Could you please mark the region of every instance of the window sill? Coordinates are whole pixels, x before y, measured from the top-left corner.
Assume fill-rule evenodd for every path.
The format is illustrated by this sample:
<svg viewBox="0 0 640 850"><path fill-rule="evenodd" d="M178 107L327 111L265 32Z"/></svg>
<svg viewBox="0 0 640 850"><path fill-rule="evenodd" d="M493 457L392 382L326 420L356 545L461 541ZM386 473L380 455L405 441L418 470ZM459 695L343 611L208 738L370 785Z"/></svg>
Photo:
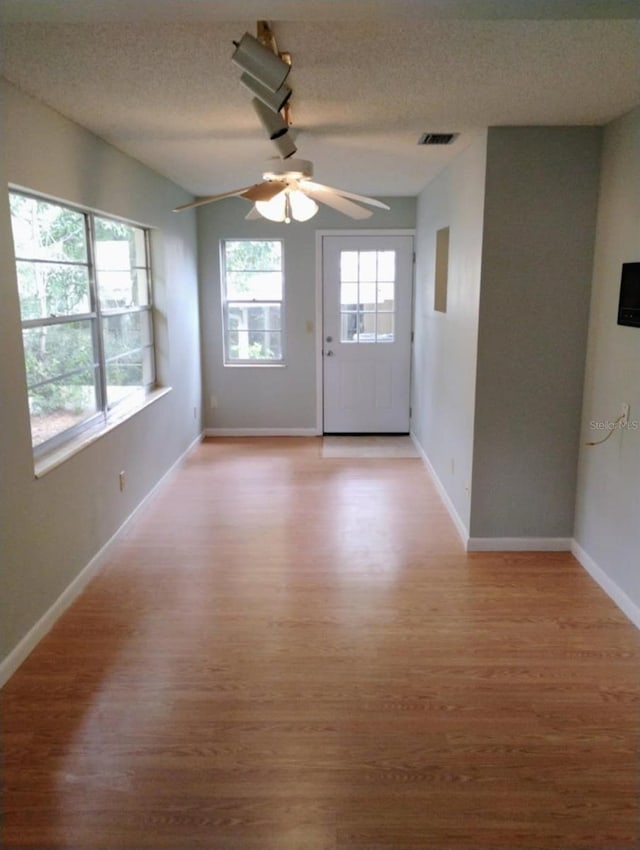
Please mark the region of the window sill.
<svg viewBox="0 0 640 850"><path fill-rule="evenodd" d="M245 361L241 362L230 362L224 363L224 368L286 368L286 363L282 362L276 362Z"/></svg>
<svg viewBox="0 0 640 850"><path fill-rule="evenodd" d="M117 409L109 414L106 422L92 427L70 439L69 441L34 460L34 472L37 480L59 466L86 447L92 444L144 409L170 393L172 387L163 387L154 390L147 395L142 402L125 408L121 410Z"/></svg>

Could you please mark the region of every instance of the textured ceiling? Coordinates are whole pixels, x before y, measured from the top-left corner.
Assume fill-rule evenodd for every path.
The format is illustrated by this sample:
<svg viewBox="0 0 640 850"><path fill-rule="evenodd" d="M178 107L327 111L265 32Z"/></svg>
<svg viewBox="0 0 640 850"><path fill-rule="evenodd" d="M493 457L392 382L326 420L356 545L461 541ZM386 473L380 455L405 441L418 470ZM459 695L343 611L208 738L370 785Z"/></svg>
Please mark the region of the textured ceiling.
<svg viewBox="0 0 640 850"><path fill-rule="evenodd" d="M484 127L495 125L604 124L640 103L640 26L637 3L581 3L595 17L578 20L545 17L545 8L557 11L563 6L529 0L527 8L542 13L538 19L525 18L519 0L468 3L420 0L278 0L259 4L264 13L280 11L287 21L270 16L280 49L292 52L293 116L300 156L313 160L318 181L355 191L381 195L415 194ZM116 0L46 0L4 0L4 74L9 80L195 194L209 194L260 180L264 160L275 154L251 108L249 96L239 83L239 70L231 63L232 43L246 30L254 32L258 3L154 0L129 0L125 7ZM415 142L423 131L461 132L460 138L448 148L419 148ZM575 2L564 4L566 13L577 15ZM602 18L602 8L618 18ZM124 17L113 20L118 7Z"/></svg>

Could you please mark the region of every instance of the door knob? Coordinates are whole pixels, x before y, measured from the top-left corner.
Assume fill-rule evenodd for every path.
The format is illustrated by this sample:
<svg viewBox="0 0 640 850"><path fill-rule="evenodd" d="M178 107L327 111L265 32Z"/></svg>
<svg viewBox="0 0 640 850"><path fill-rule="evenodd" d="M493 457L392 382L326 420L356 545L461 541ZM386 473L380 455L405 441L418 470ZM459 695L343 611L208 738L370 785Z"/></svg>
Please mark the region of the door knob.
<svg viewBox="0 0 640 850"><path fill-rule="evenodd" d="M332 342L332 336L327 336L326 338L326 342Z"/></svg>
<svg viewBox="0 0 640 850"><path fill-rule="evenodd" d="M328 357L335 355L333 354L335 353L331 350L327 350L326 355Z"/></svg>

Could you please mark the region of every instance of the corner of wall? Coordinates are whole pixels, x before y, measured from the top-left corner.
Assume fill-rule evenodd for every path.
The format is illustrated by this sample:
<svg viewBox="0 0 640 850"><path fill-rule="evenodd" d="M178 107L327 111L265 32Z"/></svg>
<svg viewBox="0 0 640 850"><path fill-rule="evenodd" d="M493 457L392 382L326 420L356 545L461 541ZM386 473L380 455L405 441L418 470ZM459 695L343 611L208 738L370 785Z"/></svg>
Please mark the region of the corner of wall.
<svg viewBox="0 0 640 850"><path fill-rule="evenodd" d="M417 209L412 408L412 430L453 513L454 519L463 537L468 535L474 431L475 383L487 140L487 135L484 131L462 152L420 193ZM447 312L434 310L434 289L436 232L443 227L449 227Z"/></svg>
<svg viewBox="0 0 640 850"><path fill-rule="evenodd" d="M616 324L622 263L640 261L640 106L610 124L604 133L588 344L584 388L574 535L579 559L612 597L622 599L621 608L640 607L640 524L637 517L640 500L640 329ZM585 443L601 438L620 412L623 401L630 405L630 427L614 430L608 442L589 448Z"/></svg>
<svg viewBox="0 0 640 850"><path fill-rule="evenodd" d="M588 308L598 192L600 130L592 127L506 127L489 129L479 316L477 375L470 532L473 539L570 540L573 530L577 451L588 319Z"/></svg>

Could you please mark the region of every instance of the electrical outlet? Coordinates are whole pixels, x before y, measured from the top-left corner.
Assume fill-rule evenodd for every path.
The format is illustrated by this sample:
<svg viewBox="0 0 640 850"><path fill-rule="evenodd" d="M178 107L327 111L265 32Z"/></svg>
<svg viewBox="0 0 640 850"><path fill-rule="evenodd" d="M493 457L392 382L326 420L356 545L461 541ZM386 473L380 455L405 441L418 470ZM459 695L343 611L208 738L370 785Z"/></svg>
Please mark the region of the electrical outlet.
<svg viewBox="0 0 640 850"><path fill-rule="evenodd" d="M619 422L620 426L624 428L628 425L630 413L630 407L629 403L623 403L621 409L621 414Z"/></svg>
<svg viewBox="0 0 640 850"><path fill-rule="evenodd" d="M119 488L121 492L125 489L126 478L124 469L119 474Z"/></svg>
<svg viewBox="0 0 640 850"><path fill-rule="evenodd" d="M211 395L210 398L210 407L212 410L217 408L218 407L218 403L217 396L215 395Z"/></svg>

